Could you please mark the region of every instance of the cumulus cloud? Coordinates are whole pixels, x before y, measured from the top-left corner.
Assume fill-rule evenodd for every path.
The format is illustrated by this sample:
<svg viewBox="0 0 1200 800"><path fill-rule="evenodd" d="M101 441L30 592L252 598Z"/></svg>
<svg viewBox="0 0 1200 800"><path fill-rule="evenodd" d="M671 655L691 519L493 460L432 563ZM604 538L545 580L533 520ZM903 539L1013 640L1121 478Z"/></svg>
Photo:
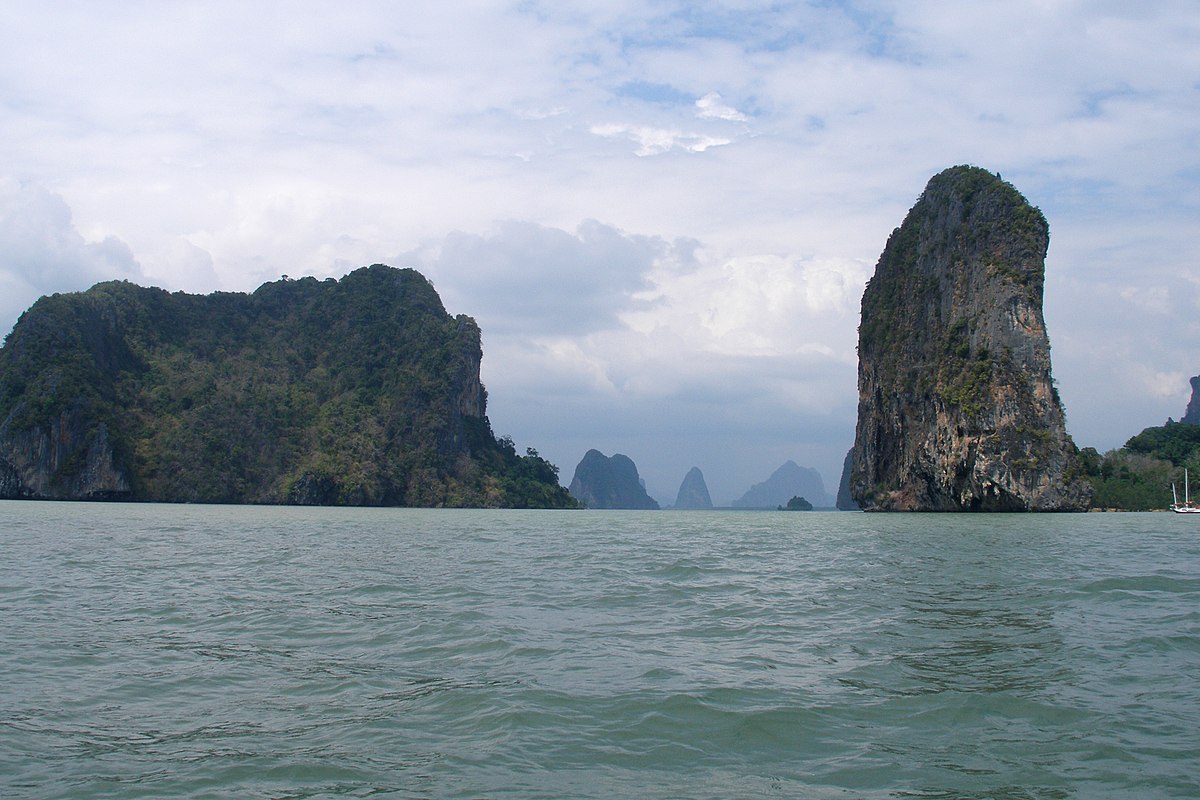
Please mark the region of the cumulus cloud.
<svg viewBox="0 0 1200 800"><path fill-rule="evenodd" d="M484 379L490 393L489 413L497 430L536 444L542 453L569 471L588 448L606 447L632 455L653 491L666 498L690 466L704 467L712 490L733 497L791 457L817 466L834 481L854 424L854 322L866 270L862 265L727 254L705 248L702 242L638 235L590 220L572 231L518 222L504 223L486 235L450 234L396 260L417 267L433 279L451 310L475 315L484 330Z"/></svg>
<svg viewBox="0 0 1200 800"><path fill-rule="evenodd" d="M454 233L394 259L399 264L417 266L437 284L447 304L477 316L490 332L505 333L517 331L525 336L582 335L619 326L618 314L629 306L635 293L647 286L648 275L655 261L671 249L662 238L628 235L612 226L588 219L573 232L526 222L512 221L501 223L489 234Z"/></svg>
<svg viewBox="0 0 1200 800"><path fill-rule="evenodd" d="M747 116L723 102L719 93L710 92L695 102L700 118L719 119L729 121L744 122L748 120Z"/></svg>
<svg viewBox="0 0 1200 800"><path fill-rule="evenodd" d="M109 235L97 241L86 241L73 224L71 211L62 197L38 185L21 182L10 177L0 179L0 281L5 287L0 305L0 315L5 330L10 329L17 316L41 295L59 292L83 290L102 280L141 278L142 271L129 247L117 237Z"/></svg>
<svg viewBox="0 0 1200 800"><path fill-rule="evenodd" d="M605 138L618 138L627 139L637 144L635 152L638 156L648 156L662 154L677 148L694 153L701 153L710 148L730 144L730 139L674 129L667 129L638 125L616 124L604 124L591 127L592 133Z"/></svg>

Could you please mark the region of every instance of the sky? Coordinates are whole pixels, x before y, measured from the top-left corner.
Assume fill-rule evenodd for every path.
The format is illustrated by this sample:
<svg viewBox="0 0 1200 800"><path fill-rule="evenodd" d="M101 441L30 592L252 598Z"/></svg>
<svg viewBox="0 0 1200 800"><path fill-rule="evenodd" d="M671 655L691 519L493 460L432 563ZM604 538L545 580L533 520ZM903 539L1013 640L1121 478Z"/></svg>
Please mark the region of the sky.
<svg viewBox="0 0 1200 800"><path fill-rule="evenodd" d="M416 268L431 280L451 313L474 316L483 330L483 374L493 429L555 462L565 485L588 448L631 456L655 499L670 505L687 470L701 467L715 504L727 504L789 459L817 469L832 494L855 432L859 300L884 244L935 172L962 163L999 173L1045 213L1052 230L1044 301L1055 375L1075 443L1107 451L1144 428L1184 414L1200 355L1200 5L1191 0L944 2L581 0L342 2L7 1L0 36L0 327L6 332L37 297L115 278L187 292L248 291L281 275L335 277L372 262Z"/></svg>

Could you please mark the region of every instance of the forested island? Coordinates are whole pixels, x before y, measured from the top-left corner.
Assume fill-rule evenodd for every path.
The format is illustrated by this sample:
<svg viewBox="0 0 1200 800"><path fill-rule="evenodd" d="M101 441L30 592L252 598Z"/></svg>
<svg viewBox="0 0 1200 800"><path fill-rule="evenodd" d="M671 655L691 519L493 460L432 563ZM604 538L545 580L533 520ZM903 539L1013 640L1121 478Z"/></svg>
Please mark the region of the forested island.
<svg viewBox="0 0 1200 800"><path fill-rule="evenodd" d="M510 438L496 438L486 415L486 392L480 381L481 336L473 318L448 315L432 285L416 271L376 265L359 269L339 280L286 279L265 284L253 293L185 294L120 282L102 283L85 292L44 296L22 315L0 350L0 497L226 503L481 507L574 507L578 505L558 482L558 470L530 448L521 456Z"/></svg>

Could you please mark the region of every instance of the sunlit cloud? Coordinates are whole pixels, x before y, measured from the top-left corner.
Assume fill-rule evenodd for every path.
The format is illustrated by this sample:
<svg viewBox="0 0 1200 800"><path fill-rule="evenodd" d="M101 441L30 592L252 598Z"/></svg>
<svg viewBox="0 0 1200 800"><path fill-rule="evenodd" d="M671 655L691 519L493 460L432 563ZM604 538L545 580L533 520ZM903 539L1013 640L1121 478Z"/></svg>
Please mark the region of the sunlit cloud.
<svg viewBox="0 0 1200 800"><path fill-rule="evenodd" d="M667 129L645 126L610 123L591 127L591 131L598 136L606 138L618 138L627 139L638 145L634 151L639 156L652 156L678 149L694 153L701 153L710 148L730 144L731 139L672 129Z"/></svg>
<svg viewBox="0 0 1200 800"><path fill-rule="evenodd" d="M725 104L718 93L711 92L698 99L695 104L698 110L698 115L702 118L741 122L747 121L748 117L730 106Z"/></svg>
<svg viewBox="0 0 1200 800"><path fill-rule="evenodd" d="M10 322L41 295L67 291L78 291L105 280L142 278L142 270L129 246L115 236L109 235L90 241L84 238L74 223L71 210L62 197L40 186L16 181L10 178L0 178L0 283L5 289L0 294L0 311Z"/></svg>

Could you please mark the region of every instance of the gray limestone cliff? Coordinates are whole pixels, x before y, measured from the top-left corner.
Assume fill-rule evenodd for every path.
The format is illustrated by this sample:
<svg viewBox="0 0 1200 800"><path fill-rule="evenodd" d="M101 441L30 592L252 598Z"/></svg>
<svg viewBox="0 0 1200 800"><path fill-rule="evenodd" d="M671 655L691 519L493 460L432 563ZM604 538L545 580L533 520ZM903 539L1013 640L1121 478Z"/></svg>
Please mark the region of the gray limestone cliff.
<svg viewBox="0 0 1200 800"><path fill-rule="evenodd" d="M836 506L838 510L847 511L856 511L861 509L854 500L850 490L850 478L852 467L853 450L851 449L847 454L844 461L836 499Z"/></svg>
<svg viewBox="0 0 1200 800"><path fill-rule="evenodd" d="M1051 376L1050 349L1042 312L1044 265L1050 234L1044 217L1014 187L983 169L960 165L934 176L899 228L892 232L864 293L859 338L859 405L850 481L852 498L866 510L957 511L1062 511L1087 509L1091 489L1080 473L1076 448L1066 430L1064 412Z"/></svg>
<svg viewBox="0 0 1200 800"><path fill-rule="evenodd" d="M12 412L0 425L0 487L0 498L60 498L117 500L130 497L130 485L125 472L115 464L107 425L102 422L90 428L81 404L76 404L49 419L46 428L12 431Z"/></svg>
<svg viewBox="0 0 1200 800"><path fill-rule="evenodd" d="M679 509L713 509L713 504L703 474L698 467L692 467L685 476L678 491L674 508Z"/></svg>
<svg viewBox="0 0 1200 800"><path fill-rule="evenodd" d="M618 453L609 458L597 450L591 448L577 466L569 488L570 495L590 509L639 509L658 510L659 504L648 496L642 483L635 464L628 456Z"/></svg>
<svg viewBox="0 0 1200 800"><path fill-rule="evenodd" d="M1200 376L1190 378L1190 383L1192 390L1192 394L1188 404L1184 415L1180 421L1187 424L1200 425Z"/></svg>

